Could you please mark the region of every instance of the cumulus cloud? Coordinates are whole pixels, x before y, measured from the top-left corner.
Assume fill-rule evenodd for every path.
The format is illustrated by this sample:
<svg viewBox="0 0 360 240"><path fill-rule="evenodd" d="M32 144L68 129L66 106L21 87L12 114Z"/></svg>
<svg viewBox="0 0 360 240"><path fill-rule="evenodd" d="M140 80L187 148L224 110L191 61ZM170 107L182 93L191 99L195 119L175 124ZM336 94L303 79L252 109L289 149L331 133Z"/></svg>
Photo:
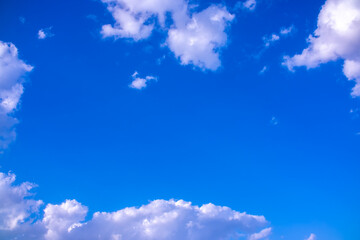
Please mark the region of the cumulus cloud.
<svg viewBox="0 0 360 240"><path fill-rule="evenodd" d="M29 191L36 185L26 182L18 186L14 185L15 175L11 173L6 174L0 172L0 231L10 231L16 229L20 224L25 222L33 213L38 211L39 208L43 201L37 201L30 199L26 198L32 195Z"/></svg>
<svg viewBox="0 0 360 240"><path fill-rule="evenodd" d="M129 86L131 88L137 89L140 90L147 87L147 83L152 80L157 80L157 78L153 76L147 76L144 78L139 77L139 73L136 71L132 76L133 80Z"/></svg>
<svg viewBox="0 0 360 240"><path fill-rule="evenodd" d="M39 30L38 33L38 39L43 39L51 37L52 37L55 35L51 32L52 28L53 27L47 27L49 28L44 28Z"/></svg>
<svg viewBox="0 0 360 240"><path fill-rule="evenodd" d="M26 74L31 71L33 67L23 62L18 56L18 49L11 43L7 43L0 41L0 149L3 149L7 147L9 143L13 141L16 137L15 126L18 120L12 116L17 107L24 89L23 85Z"/></svg>
<svg viewBox="0 0 360 240"><path fill-rule="evenodd" d="M182 200L156 200L140 207L129 207L113 212L96 212L88 221L84 220L88 212L88 208L75 200L67 200L60 204L47 204L41 218L39 214L35 222L30 216L39 212L39 206L43 203L29 198L29 190L34 186L29 183L24 183L18 186L14 186L15 174L0 174L0 194L6 198L0 198L0 238L7 239L13 239L61 240L86 240L118 240L122 239L131 240L184 240L188 239L195 240L212 239L216 240L237 239L259 239L269 233L272 229L266 228L268 224L264 217L235 211L227 207L217 206L213 204L205 204L201 206L197 206Z"/></svg>
<svg viewBox="0 0 360 240"><path fill-rule="evenodd" d="M306 66L308 69L317 67L321 64L340 59L344 60L343 72L348 79L355 81L355 86L351 94L355 97L360 96L360 2L357 0L327 0L323 6L318 17L317 28L314 33L309 36L308 40L309 46L303 50L301 54L294 55L293 57L285 56L283 64L292 72L295 67Z"/></svg>
<svg viewBox="0 0 360 240"><path fill-rule="evenodd" d="M234 17L223 7L211 6L199 13L194 13L191 19L185 26L170 29L168 35L167 43L169 47L184 65L192 64L201 68L206 69L215 70L222 66L219 57L219 49L227 44L227 35L224 31L228 23L232 21Z"/></svg>
<svg viewBox="0 0 360 240"><path fill-rule="evenodd" d="M109 24L103 25L101 33L103 37L128 38L138 41L148 38L156 28L161 29L161 31L167 33L167 39L164 45L168 47L180 61L184 65L191 64L202 69L217 70L221 65L219 51L227 45L227 35L225 31L230 23L233 19L235 15L230 14L224 6L216 5L212 5L202 11L198 12L184 0L151 0L145 1L135 0L102 0L107 6L108 11L111 13L115 21L113 25ZM171 22L170 26L167 22Z"/></svg>

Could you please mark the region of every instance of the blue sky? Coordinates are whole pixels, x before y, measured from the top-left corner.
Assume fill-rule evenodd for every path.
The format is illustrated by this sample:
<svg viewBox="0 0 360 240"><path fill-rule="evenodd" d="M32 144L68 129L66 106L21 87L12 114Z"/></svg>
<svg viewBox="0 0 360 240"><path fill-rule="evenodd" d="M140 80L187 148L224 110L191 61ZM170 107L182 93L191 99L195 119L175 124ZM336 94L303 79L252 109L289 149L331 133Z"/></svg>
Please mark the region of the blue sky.
<svg viewBox="0 0 360 240"><path fill-rule="evenodd" d="M162 27L158 16L152 15L140 27L155 25L150 34L125 28L125 21L116 23L112 12L107 9L107 4L119 4L115 8L125 10L119 15L125 17L127 0L95 1L27 1L13 0L0 2L0 41L4 44L13 44L18 50L15 63L22 60L30 67L20 73L18 83L24 88L19 101L9 110L0 109L1 138L4 142L0 162L3 181L9 171L15 172L17 180L0 193L4 195L19 184L28 181L38 185L31 198L44 201L36 212L36 221L43 221L43 210L59 207L67 199L74 199L89 209L84 221L91 221L94 212L111 212L131 206L141 206L157 199L183 199L197 205L211 203L238 211L265 217L268 223L245 235L231 239L317 239L321 240L360 239L360 162L360 102L355 84L360 82L360 28L360 6L356 0L316 0L292 1L288 0L248 1L257 5L246 5L244 1L177 1L188 9L188 22L183 26L167 12L167 20ZM20 237L21 224L29 224L29 209L23 209L26 217L12 228L0 227L0 236ZM202 21L199 14L212 7L222 18L215 27L206 15ZM194 15L205 29L195 28L200 34L186 32ZM198 48L185 49L181 36L187 41L200 41ZM47 240L72 239L60 234L46 236ZM202 42L202 36L209 29L213 42ZM119 33L104 33L103 26L108 24ZM0 81L7 82L5 69L0 67ZM157 10L166 5L158 4L172 1L151 1ZM255 233L270 228L272 232L261 237ZM2 117L19 120L17 124L10 124ZM214 41L217 47L204 52L200 49L212 46ZM137 11L136 17L148 17ZM214 233L209 239L221 239ZM174 33L174 43L167 37ZM316 37L306 41L311 33ZM140 85L130 85L136 79ZM179 11L176 5L172 13ZM6 98L1 95L2 105ZM16 127L16 141L13 134Z"/></svg>

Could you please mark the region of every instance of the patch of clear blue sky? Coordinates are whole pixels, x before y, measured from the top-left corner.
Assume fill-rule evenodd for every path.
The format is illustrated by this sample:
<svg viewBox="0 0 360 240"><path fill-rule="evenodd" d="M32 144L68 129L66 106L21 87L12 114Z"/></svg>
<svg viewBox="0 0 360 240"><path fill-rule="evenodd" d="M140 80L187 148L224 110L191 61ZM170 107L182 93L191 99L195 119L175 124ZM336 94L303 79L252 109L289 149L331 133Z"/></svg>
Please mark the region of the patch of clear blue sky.
<svg viewBox="0 0 360 240"><path fill-rule="evenodd" d="M159 47L166 37L157 31L150 39L135 43L127 40L102 40L99 33L102 24L112 23L111 17L100 2L87 0L71 1L13 1L0 1L0 40L14 43L20 51L20 56L35 67L27 84L20 109L16 114L20 121L17 140L1 157L2 171L13 170L20 180L38 183L37 197L51 203L59 203L66 199L76 199L89 207L91 211L112 211L128 206L140 205L157 198L180 198L199 204L210 202L254 214L262 214L270 221L274 231L273 238L302 239L314 231L320 239L360 239L359 146L360 119L350 114L350 109L360 108L359 100L350 97L351 83L346 80L341 71L342 62L334 62L309 71L301 68L292 74L280 65L284 54L299 53L306 45L305 39L315 29L317 16L324 0L289 1L283 0L259 1L255 12L236 12L237 17L229 32L229 46L222 51L222 68L215 72L203 72L188 66L181 66L166 47ZM262 37L294 24L296 30L291 36L282 39L263 52ZM159 76L159 82L153 82L141 92L127 87L135 70L141 74ZM37 40L37 30L51 26L55 37L43 40ZM231 8L237 1L221 1ZM207 7L211 1L201 1L200 7ZM273 126L270 121L275 116L279 125ZM265 65L269 68L264 74L258 74ZM166 56L161 65L157 65L157 59ZM23 17L27 20L23 24L18 17ZM86 17L91 14L96 20Z"/></svg>

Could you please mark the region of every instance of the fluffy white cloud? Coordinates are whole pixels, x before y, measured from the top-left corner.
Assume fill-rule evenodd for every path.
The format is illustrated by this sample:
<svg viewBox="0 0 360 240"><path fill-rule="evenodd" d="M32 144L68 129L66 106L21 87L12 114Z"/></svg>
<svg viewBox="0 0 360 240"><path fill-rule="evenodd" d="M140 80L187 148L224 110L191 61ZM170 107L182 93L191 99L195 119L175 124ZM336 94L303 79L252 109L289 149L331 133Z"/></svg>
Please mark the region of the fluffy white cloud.
<svg viewBox="0 0 360 240"><path fill-rule="evenodd" d="M255 233L249 236L248 240L258 240L267 238L271 233L272 232L272 228L270 227L268 228L266 228L262 230L258 233Z"/></svg>
<svg viewBox="0 0 360 240"><path fill-rule="evenodd" d="M40 29L38 32L38 39L43 39L51 37L55 36L54 35L51 31L52 27L47 27L49 28Z"/></svg>
<svg viewBox="0 0 360 240"><path fill-rule="evenodd" d="M81 226L80 222L84 220L88 210L87 207L83 206L75 200L67 200L59 205L48 204L44 211L44 216L42 220L43 225L47 230L45 237L47 239L56 240L67 239L63 237L69 234L68 233L72 231L72 229Z"/></svg>
<svg viewBox="0 0 360 240"><path fill-rule="evenodd" d="M360 17L360 1L356 0L327 0L323 6L318 17L317 28L313 34L308 37L309 45L303 52L292 57L286 56L283 64L287 66L292 71L294 67L305 66L309 69L317 67L321 64L340 59L344 59L344 73L349 80L354 80L356 83L352 93L353 96L360 96Z"/></svg>
<svg viewBox="0 0 360 240"><path fill-rule="evenodd" d="M101 240L118 240L122 239L131 240L184 240L188 239L195 240L211 239L215 240L238 239L261 239L256 236L266 236L272 229L265 228L268 224L264 217L237 212L227 207L223 207L210 204L199 206L194 205L190 202L170 200L156 200L140 207L130 207L114 212L95 212L90 220L84 222L88 209L75 200L68 200L58 205L49 204L45 207L43 217L38 217L37 221L25 221L33 214L38 212L38 207L42 202L28 198L32 184L26 183L16 186L11 185L15 179L14 174L0 174L0 194L6 198L0 198L0 238L7 239L68 240L90 240L94 239Z"/></svg>
<svg viewBox="0 0 360 240"><path fill-rule="evenodd" d="M152 80L157 80L157 78L153 76L146 76L145 78L137 77L139 76L138 72L135 72L132 76L133 80L129 86L131 88L137 89L140 90L147 87L147 83Z"/></svg>
<svg viewBox="0 0 360 240"><path fill-rule="evenodd" d="M175 55L185 65L191 64L200 68L214 70L218 69L221 65L219 54L220 49L226 46L227 40L226 28L233 19L233 15L229 13L225 7L217 5L213 5L200 12L194 12L194 9L189 6L187 1L181 0L148 0L144 1L136 0L102 0L107 6L115 21L113 25L108 24L103 26L101 32L103 37L130 38L136 41L148 38L156 27L159 27L163 32L167 32L167 36L166 44ZM171 26L166 25L167 16L171 19Z"/></svg>
<svg viewBox="0 0 360 240"><path fill-rule="evenodd" d="M16 135L14 127L17 121L12 115L14 111L17 107L21 96L24 90L23 84L25 75L33 69L33 67L24 63L18 56L18 51L16 47L11 43L7 43L0 41L0 149L3 149L7 147L9 143L15 139Z"/></svg>
<svg viewBox="0 0 360 240"><path fill-rule="evenodd" d="M27 182L21 184L17 186L13 184L15 180L15 175L10 173L6 174L0 172L0 231L10 231L16 229L20 224L24 222L30 217L32 213L37 212L39 207L42 203L42 201L37 201L30 199L26 199L31 195L30 191L35 185Z"/></svg>
<svg viewBox="0 0 360 240"><path fill-rule="evenodd" d="M206 69L215 70L222 66L219 57L219 49L227 44L227 34L224 32L229 22L233 20L234 16L229 13L224 7L210 6L210 7L198 13L193 14L192 19L185 25L180 27L169 29L167 43L169 47L174 53L176 57L180 58L182 64L186 65L188 64L192 64L201 68Z"/></svg>
<svg viewBox="0 0 360 240"><path fill-rule="evenodd" d="M307 240L316 240L316 235L312 233L311 233L309 237L310 238L304 239Z"/></svg>

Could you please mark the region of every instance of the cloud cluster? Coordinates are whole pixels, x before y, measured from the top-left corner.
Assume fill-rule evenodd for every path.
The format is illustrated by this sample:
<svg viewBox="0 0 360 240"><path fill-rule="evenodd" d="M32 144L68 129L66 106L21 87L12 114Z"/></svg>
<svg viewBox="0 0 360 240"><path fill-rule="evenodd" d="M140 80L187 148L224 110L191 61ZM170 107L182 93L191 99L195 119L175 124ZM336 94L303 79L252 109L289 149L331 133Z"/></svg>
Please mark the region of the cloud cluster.
<svg viewBox="0 0 360 240"><path fill-rule="evenodd" d="M286 36L290 34L291 34L294 29L294 26L292 26L285 28L285 27L281 29L279 33L274 33L269 36L264 36L263 39L265 47L268 47L273 43L277 41L279 41L282 36Z"/></svg>
<svg viewBox="0 0 360 240"><path fill-rule="evenodd" d="M60 204L47 204L40 218L39 207L43 201L36 201L29 197L29 191L35 185L28 183L24 183L18 186L13 185L15 174L6 174L0 173L0 195L5 197L0 197L0 239L8 239L27 240L31 239L44 240L90 240L94 239L101 240L118 240L122 239L131 240L197 240L210 239L215 240L238 239L263 239L271 233L271 228L265 228L268 224L264 217L237 212L229 208L208 204L197 206L182 200L156 200L140 207L130 207L114 212L95 212L90 220L84 221L87 214L88 208L75 200L67 200ZM39 217L35 220L30 217L35 215Z"/></svg>
<svg viewBox="0 0 360 240"><path fill-rule="evenodd" d="M33 67L23 62L18 56L18 51L16 47L11 43L7 43L0 41L0 150L6 148L8 144L14 140L16 136L16 133L14 128L18 120L12 116L17 107L24 90L23 84L25 75L33 69Z"/></svg>
<svg viewBox="0 0 360 240"><path fill-rule="evenodd" d="M294 67L305 66L309 69L317 67L321 64L340 59L344 60L343 72L349 80L354 80L356 84L352 91L352 95L355 97L360 96L360 1L356 0L327 0L323 6L318 17L317 28L313 34L309 36L308 40L309 46L300 53L292 57L286 56L283 64L287 66L292 71Z"/></svg>
<svg viewBox="0 0 360 240"><path fill-rule="evenodd" d="M168 34L165 45L170 49L183 65L191 64L202 69L216 70L222 65L219 56L220 51L227 43L227 38L226 29L230 23L234 19L234 15L230 14L224 6L216 5L212 5L205 9L198 12L191 8L186 0L148 0L144 1L136 0L102 0L107 6L115 21L113 25L109 24L103 25L101 33L104 37L125 38L129 38L137 41L148 38L157 27Z"/></svg>
<svg viewBox="0 0 360 240"><path fill-rule="evenodd" d="M147 83L152 80L157 80L157 78L153 76L147 76L144 78L139 77L139 74L136 70L132 76L133 81L129 85L130 88L132 88L140 90L147 87Z"/></svg>

